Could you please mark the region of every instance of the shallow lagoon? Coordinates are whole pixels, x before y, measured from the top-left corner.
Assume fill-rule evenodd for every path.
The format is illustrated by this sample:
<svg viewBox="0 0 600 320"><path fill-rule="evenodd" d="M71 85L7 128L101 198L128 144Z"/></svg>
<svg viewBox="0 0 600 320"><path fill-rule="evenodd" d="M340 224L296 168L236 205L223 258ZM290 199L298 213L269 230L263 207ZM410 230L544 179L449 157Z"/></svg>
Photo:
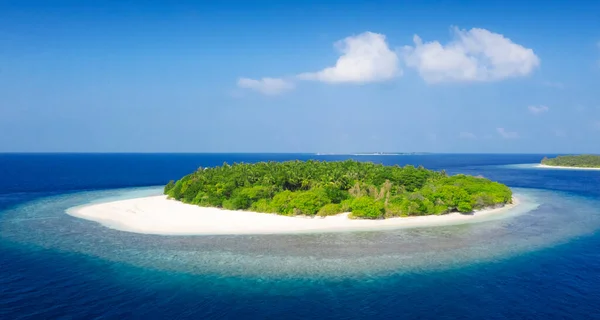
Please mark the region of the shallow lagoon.
<svg viewBox="0 0 600 320"><path fill-rule="evenodd" d="M485 221L451 226L357 232L272 235L202 236L161 236L130 233L109 229L97 223L72 217L64 212L71 207L92 202L101 202L160 194L160 188L136 188L76 193L42 199L18 207L5 213L1 228L3 237L16 242L64 251L70 251L128 264L162 270L178 271L195 274L217 274L225 276L286 277L335 277L390 274L419 270L446 269L474 262L492 261L530 250L548 247L575 237L591 233L600 227L600 214L597 202L568 194L532 189L515 189L515 195L521 199L521 204L507 212L490 215Z"/></svg>

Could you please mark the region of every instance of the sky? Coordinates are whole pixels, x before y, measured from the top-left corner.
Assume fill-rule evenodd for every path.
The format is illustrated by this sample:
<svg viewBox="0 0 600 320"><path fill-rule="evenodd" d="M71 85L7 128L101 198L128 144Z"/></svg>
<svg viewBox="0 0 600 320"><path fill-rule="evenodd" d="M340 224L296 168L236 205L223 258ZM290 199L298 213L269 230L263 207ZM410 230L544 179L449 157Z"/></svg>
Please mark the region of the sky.
<svg viewBox="0 0 600 320"><path fill-rule="evenodd" d="M56 1L2 0L0 4L0 152L326 152L331 153L374 152L511 153L600 153L600 1L592 1L258 1L140 1Z"/></svg>

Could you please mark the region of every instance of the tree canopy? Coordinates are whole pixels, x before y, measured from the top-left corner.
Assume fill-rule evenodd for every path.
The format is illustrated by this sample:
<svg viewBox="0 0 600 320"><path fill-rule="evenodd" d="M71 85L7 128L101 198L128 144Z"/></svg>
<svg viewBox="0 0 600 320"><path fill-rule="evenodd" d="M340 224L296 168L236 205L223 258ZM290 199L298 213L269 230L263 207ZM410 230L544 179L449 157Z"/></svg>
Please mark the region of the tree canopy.
<svg viewBox="0 0 600 320"><path fill-rule="evenodd" d="M572 167L595 168L600 168L600 155L569 155L567 156L560 156L553 158L549 158L545 157L541 162L542 164L550 166L561 166Z"/></svg>
<svg viewBox="0 0 600 320"><path fill-rule="evenodd" d="M464 175L449 176L443 171L434 171L412 166L390 166L350 160L338 162L310 161L243 163L225 164L211 168L201 168L177 181L169 181L163 192L171 198L190 204L236 210L245 210L286 215L333 215L350 211L353 218L377 219L389 217L440 214L455 212L467 213L477 209L503 205L512 201L512 192L507 186L484 178Z"/></svg>

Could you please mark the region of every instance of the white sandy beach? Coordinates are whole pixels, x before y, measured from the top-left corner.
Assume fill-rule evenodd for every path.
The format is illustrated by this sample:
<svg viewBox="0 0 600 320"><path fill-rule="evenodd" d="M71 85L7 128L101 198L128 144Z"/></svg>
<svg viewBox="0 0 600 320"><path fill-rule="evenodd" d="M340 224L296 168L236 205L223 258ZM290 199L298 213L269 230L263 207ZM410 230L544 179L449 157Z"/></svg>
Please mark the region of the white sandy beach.
<svg viewBox="0 0 600 320"><path fill-rule="evenodd" d="M349 219L347 213L323 218L319 217L292 217L254 212L225 210L217 208L206 208L170 200L163 195L80 206L69 209L67 213L76 217L97 222L107 227L118 230L146 234L177 235L257 234L332 232L360 230L389 229L412 227L460 224L481 221L506 211L519 203L517 198L513 198L513 204L500 208L478 211L472 214L453 213L439 216L424 216L400 218L393 218L382 220L369 220Z"/></svg>
<svg viewBox="0 0 600 320"><path fill-rule="evenodd" d="M600 168L588 168L576 167L558 166L551 166L542 164L538 164L534 167L548 169L559 169L578 170L600 170Z"/></svg>

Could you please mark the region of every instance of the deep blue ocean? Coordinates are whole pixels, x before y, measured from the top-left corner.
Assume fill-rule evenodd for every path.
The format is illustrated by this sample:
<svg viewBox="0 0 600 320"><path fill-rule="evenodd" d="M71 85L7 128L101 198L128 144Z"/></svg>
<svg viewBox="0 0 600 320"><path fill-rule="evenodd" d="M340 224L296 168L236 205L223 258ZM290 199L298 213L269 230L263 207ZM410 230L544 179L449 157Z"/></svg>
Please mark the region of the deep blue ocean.
<svg viewBox="0 0 600 320"><path fill-rule="evenodd" d="M532 166L548 155L435 154L427 155L369 156L294 154L0 154L0 319L353 319L376 318L411 319L600 319L600 171L542 169ZM520 211L501 219L469 225L330 234L231 236L167 236L143 235L118 231L67 215L65 209L90 202L158 194L161 186L198 168L236 162L277 161L297 159L343 160L350 158L387 164L411 164L448 172L479 175L508 184L523 201Z"/></svg>

